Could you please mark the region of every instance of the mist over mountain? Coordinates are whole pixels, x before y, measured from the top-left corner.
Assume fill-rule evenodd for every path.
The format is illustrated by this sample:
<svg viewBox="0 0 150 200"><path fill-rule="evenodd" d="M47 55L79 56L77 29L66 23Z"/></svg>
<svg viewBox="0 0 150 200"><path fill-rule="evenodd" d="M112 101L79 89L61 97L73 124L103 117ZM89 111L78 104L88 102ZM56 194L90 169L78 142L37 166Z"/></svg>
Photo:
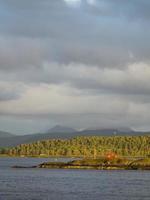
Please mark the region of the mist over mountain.
<svg viewBox="0 0 150 200"><path fill-rule="evenodd" d="M57 125L53 127L52 128L47 130L46 133L73 133L77 131L78 130L69 127L58 125Z"/></svg>
<svg viewBox="0 0 150 200"><path fill-rule="evenodd" d="M15 137L15 135L11 133L3 131L0 131L0 138L6 138L11 137Z"/></svg>

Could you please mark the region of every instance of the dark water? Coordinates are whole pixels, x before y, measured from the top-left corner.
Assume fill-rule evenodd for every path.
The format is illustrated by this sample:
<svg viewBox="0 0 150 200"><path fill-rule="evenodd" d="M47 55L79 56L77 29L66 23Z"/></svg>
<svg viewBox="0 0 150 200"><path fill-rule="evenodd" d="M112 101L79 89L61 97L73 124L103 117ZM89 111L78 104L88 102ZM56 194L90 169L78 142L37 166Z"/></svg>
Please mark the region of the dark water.
<svg viewBox="0 0 150 200"><path fill-rule="evenodd" d="M47 160L48 159L28 158L0 158L0 200L150 200L150 171L107 171L85 170L64 170L34 169L13 169L9 166L16 165L35 165Z"/></svg>

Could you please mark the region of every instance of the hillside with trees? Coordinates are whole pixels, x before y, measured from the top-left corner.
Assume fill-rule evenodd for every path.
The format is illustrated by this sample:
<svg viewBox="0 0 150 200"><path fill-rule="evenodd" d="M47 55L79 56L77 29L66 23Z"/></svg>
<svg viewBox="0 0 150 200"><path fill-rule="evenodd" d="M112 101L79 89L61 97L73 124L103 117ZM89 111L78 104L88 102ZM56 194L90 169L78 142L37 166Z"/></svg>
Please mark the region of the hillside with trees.
<svg viewBox="0 0 150 200"><path fill-rule="evenodd" d="M78 137L71 139L55 139L39 141L29 144L22 144L8 150L5 153L7 153L11 156L64 156L81 157L79 156L88 157L97 157L106 155L109 152L113 152L118 155L121 156L149 156L150 154L150 136L113 136L107 137L99 136L101 137L96 136L92 136L90 137ZM4 153L4 149L3 152Z"/></svg>

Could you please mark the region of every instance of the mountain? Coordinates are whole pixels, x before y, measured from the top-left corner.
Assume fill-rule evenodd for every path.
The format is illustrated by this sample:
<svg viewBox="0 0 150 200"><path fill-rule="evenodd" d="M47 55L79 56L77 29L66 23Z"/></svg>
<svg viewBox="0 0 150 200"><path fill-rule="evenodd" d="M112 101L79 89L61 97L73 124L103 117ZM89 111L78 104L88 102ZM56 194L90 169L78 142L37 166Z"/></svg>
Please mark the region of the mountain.
<svg viewBox="0 0 150 200"><path fill-rule="evenodd" d="M27 135L19 136L15 136L9 133L4 136L6 137L0 137L0 147L10 147L15 146L20 144L31 143L37 141L51 139L66 139L75 137L80 136L111 136L116 135L123 136L127 135L131 136L138 135L149 135L150 133L148 132L138 132L133 130L129 128L96 128L86 129L78 131L72 128L67 127L58 125L50 129L43 133L39 133ZM9 137L6 136L8 135Z"/></svg>
<svg viewBox="0 0 150 200"><path fill-rule="evenodd" d="M41 140L54 139L62 139L71 138L77 136L76 134L72 133L64 133L60 132L62 133L40 133L28 135L8 137L0 138L0 147L10 147L15 146L21 144L29 143Z"/></svg>
<svg viewBox="0 0 150 200"><path fill-rule="evenodd" d="M74 129L69 127L58 125L55 126L47 131L45 132L48 133L73 133L78 131Z"/></svg>
<svg viewBox="0 0 150 200"><path fill-rule="evenodd" d="M90 136L88 135L104 136L119 135L129 135L127 134L132 135L137 134L139 133L135 131L129 128L124 128L124 127L122 128L91 128L85 129L81 131L80 132L81 135L84 136L82 135L86 135ZM140 133L142 132L138 132Z"/></svg>
<svg viewBox="0 0 150 200"><path fill-rule="evenodd" d="M6 138L16 136L8 132L2 131L0 131L0 138Z"/></svg>
<svg viewBox="0 0 150 200"><path fill-rule="evenodd" d="M77 136L78 131L72 128L64 126L63 126L58 125L50 129L43 133L37 133L28 135L18 136L4 137L0 139L0 147L9 147L14 146L25 143L29 143L34 142L39 140L54 139L62 139L71 138Z"/></svg>

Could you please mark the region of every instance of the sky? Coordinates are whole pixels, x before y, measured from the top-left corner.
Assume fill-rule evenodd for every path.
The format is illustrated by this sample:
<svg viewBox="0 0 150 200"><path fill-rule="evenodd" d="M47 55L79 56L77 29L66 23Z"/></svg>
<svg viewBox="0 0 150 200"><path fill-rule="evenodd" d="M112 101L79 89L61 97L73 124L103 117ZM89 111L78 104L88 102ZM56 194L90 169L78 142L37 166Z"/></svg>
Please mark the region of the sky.
<svg viewBox="0 0 150 200"><path fill-rule="evenodd" d="M28 0L24 1L16 0L0 0L0 129L18 134L25 134L44 131L57 124L64 125L79 129L93 127L130 127L137 130L150 130L150 61L150 0L37 0Z"/></svg>

